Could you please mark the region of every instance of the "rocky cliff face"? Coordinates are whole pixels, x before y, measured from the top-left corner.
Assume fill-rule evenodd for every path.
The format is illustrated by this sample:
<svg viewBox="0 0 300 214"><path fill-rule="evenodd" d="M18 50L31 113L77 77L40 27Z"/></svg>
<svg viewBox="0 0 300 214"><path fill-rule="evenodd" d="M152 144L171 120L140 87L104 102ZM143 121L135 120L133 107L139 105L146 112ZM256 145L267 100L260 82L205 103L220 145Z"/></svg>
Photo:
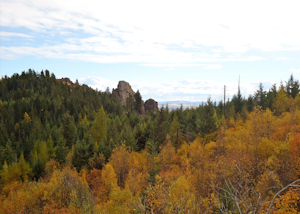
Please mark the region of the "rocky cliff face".
<svg viewBox="0 0 300 214"><path fill-rule="evenodd" d="M112 93L116 95L119 99L123 105L124 107L126 104L127 98L129 98L131 94L132 98L133 97L135 93L132 89L129 83L128 83L124 81L119 81L119 83L117 89L113 89Z"/></svg>
<svg viewBox="0 0 300 214"><path fill-rule="evenodd" d="M127 104L127 99L130 98L134 99L135 92L132 89L129 83L125 81L119 81L118 87L111 92L115 95L116 95L121 102L123 106L126 106ZM158 104L155 100L151 99L148 99L145 103L142 100L142 105L140 110L139 113L144 115L145 113L158 110Z"/></svg>
<svg viewBox="0 0 300 214"><path fill-rule="evenodd" d="M144 104L145 112L148 113L146 112L157 111L158 109L158 104L155 100L151 99L148 99Z"/></svg>

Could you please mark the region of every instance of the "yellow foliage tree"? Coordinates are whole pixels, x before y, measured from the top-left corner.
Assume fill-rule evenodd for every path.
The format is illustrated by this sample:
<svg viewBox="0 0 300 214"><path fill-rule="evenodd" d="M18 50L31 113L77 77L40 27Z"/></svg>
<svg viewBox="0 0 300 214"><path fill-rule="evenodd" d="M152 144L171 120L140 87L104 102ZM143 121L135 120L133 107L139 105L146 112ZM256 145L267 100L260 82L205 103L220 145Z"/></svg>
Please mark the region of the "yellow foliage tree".
<svg viewBox="0 0 300 214"><path fill-rule="evenodd" d="M285 112L289 109L290 105L292 102L292 98L289 98L287 93L285 92L283 84L281 84L280 87L279 91L276 96L273 108L274 108L275 112L276 115L278 116Z"/></svg>
<svg viewBox="0 0 300 214"><path fill-rule="evenodd" d="M31 122L31 118L30 117L27 113L26 111L24 114L24 118L23 116L24 119L22 120L22 124L25 124Z"/></svg>
<svg viewBox="0 0 300 214"><path fill-rule="evenodd" d="M129 173L132 161L131 156L129 152L124 144L121 145L121 146L114 149L112 154L110 158L110 164L112 165L117 176L118 181L118 185L122 188L126 187L125 186L125 182L128 174Z"/></svg>
<svg viewBox="0 0 300 214"><path fill-rule="evenodd" d="M109 163L103 167L101 174L102 186L99 192L98 196L100 201L104 202L108 201L109 198L109 194L113 186L113 184L117 184L117 176L112 165Z"/></svg>

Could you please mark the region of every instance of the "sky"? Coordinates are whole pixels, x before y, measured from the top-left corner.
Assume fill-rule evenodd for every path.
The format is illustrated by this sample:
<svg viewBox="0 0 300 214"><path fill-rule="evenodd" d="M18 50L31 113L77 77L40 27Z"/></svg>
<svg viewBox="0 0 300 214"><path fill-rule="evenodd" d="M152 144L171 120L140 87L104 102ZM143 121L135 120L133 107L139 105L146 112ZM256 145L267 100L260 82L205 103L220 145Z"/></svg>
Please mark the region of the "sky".
<svg viewBox="0 0 300 214"><path fill-rule="evenodd" d="M214 101L222 100L224 84L226 86L228 98L237 93L239 77L242 95L246 97L257 89L261 81L267 90L275 83L279 84L288 80L292 73L296 79L300 79L300 24L299 1L260 1L230 1L206 1L175 1L156 0L146 1L113 1L87 0L83 1L71 0L53 0L49 1L33 0L0 0L0 76L11 75L32 69L39 72L46 69L55 74L57 78L67 77L103 91L108 87L112 89L117 87L118 81L123 80L128 81L134 90L139 90L144 100L152 98L158 101L172 101L181 100L193 102L204 101L210 96Z"/></svg>

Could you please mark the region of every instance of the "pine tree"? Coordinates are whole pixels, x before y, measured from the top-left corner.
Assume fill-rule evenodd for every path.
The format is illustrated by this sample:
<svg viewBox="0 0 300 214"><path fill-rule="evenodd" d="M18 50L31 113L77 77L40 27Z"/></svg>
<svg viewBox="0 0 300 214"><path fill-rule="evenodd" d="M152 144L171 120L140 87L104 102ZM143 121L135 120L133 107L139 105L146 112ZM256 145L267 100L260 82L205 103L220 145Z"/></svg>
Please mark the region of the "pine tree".
<svg viewBox="0 0 300 214"><path fill-rule="evenodd" d="M126 110L129 111L133 111L131 110L135 109L135 103L134 98L130 93L128 97L126 100Z"/></svg>
<svg viewBox="0 0 300 214"><path fill-rule="evenodd" d="M216 132L217 128L216 112L213 104L210 97L209 97L207 101L207 105L206 103L201 110L198 121L197 122L197 126L199 131L203 136Z"/></svg>
<svg viewBox="0 0 300 214"><path fill-rule="evenodd" d="M293 97L294 99L297 95L298 93L299 95L300 89L299 81L298 80L294 80L293 74L289 77L291 78L287 81L289 82L286 82L286 90L287 94Z"/></svg>
<svg viewBox="0 0 300 214"><path fill-rule="evenodd" d="M66 146L66 142L62 137L58 140L57 145L55 148L55 159L61 164L65 163L66 161L66 157L69 151L68 147Z"/></svg>
<svg viewBox="0 0 300 214"><path fill-rule="evenodd" d="M41 138L42 129L42 125L40 119L36 116L34 116L32 120L32 126L31 135L35 141L36 140L37 140Z"/></svg>
<svg viewBox="0 0 300 214"><path fill-rule="evenodd" d="M150 159L151 162L150 163L151 165L148 171L148 175L147 178L145 178L148 183L148 185L153 186L155 186L157 180L156 179L156 175L157 175L159 171L159 167L157 165L157 161L155 159L158 155L156 150L157 146L156 143L152 142L151 141L149 145L148 146L149 151L150 149L150 153L148 155Z"/></svg>
<svg viewBox="0 0 300 214"><path fill-rule="evenodd" d="M180 124L178 120L177 114L175 112L173 119L173 120L170 127L170 135L171 141L175 147L176 148L178 148L178 144L179 136L181 131L180 126Z"/></svg>
<svg viewBox="0 0 300 214"><path fill-rule="evenodd" d="M42 142L36 142L32 151L31 159L32 163L32 171L34 175L33 177L37 180L44 175L46 165L49 160L50 156L48 149L47 144L45 141L40 141Z"/></svg>
<svg viewBox="0 0 300 214"><path fill-rule="evenodd" d="M6 144L5 148L2 149L2 152L0 149L0 162L1 160L0 164L2 165L5 161L9 164L12 164L14 162L15 158L15 154L10 144L11 144L10 141Z"/></svg>
<svg viewBox="0 0 300 214"><path fill-rule="evenodd" d="M0 146L4 146L3 147L5 146L5 142L9 141L8 140L8 135L7 130L5 124L4 125L1 121L0 126ZM0 101L0 106L1 104L1 99ZM0 116L1 118L1 113ZM1 105L0 107L1 109Z"/></svg>
<svg viewBox="0 0 300 214"><path fill-rule="evenodd" d="M265 91L262 83L260 83L259 88L260 89L256 90L254 97L257 102L257 103L260 107L261 105L263 109L266 109L266 103L267 105L266 100L267 102L266 97L266 91Z"/></svg>
<svg viewBox="0 0 300 214"><path fill-rule="evenodd" d="M147 142L151 135L151 131L152 129L150 121L148 121L146 122L137 124L134 129L134 132L135 138L137 141L137 146L139 151L145 148Z"/></svg>
<svg viewBox="0 0 300 214"><path fill-rule="evenodd" d="M253 97L250 95L249 94L246 104L246 108L250 113L253 109L254 107L255 106Z"/></svg>
<svg viewBox="0 0 300 214"><path fill-rule="evenodd" d="M170 122L169 121L169 115L168 115L166 110L162 107L156 112L156 116L157 116L154 122L152 134L152 140L158 143L155 143L155 146L157 146L157 150L159 150L160 146L161 146L165 143L166 137L169 131Z"/></svg>
<svg viewBox="0 0 300 214"><path fill-rule="evenodd" d="M50 77L50 73L49 70L46 69L45 71L46 75L46 78L49 78Z"/></svg>
<svg viewBox="0 0 300 214"><path fill-rule="evenodd" d="M242 111L243 107L243 99L241 95L240 89L240 85L238 88L238 92L236 96L235 94L232 99L233 103L234 103L235 111L236 113L240 113Z"/></svg>
<svg viewBox="0 0 300 214"><path fill-rule="evenodd" d="M106 140L107 128L107 118L104 110L102 106L101 108L99 108L96 114L95 120L93 125L91 129L92 136L95 142L99 142L104 141Z"/></svg>
<svg viewBox="0 0 300 214"><path fill-rule="evenodd" d="M55 152L54 143L52 139L52 136L50 135L47 141L47 145L48 157L50 158L54 158L55 156Z"/></svg>
<svg viewBox="0 0 300 214"><path fill-rule="evenodd" d="M137 151L138 150L137 141L131 128L129 125L125 125L124 130L122 137L125 142L125 145L129 148L134 151Z"/></svg>
<svg viewBox="0 0 300 214"><path fill-rule="evenodd" d="M33 164L32 167L32 173L35 175L33 176L36 181L39 180L40 177L44 177L43 176L45 172L45 166L42 162L38 156L36 160Z"/></svg>
<svg viewBox="0 0 300 214"><path fill-rule="evenodd" d="M138 89L137 91L134 95L135 103L135 110L139 113L141 113L141 109L143 104L142 98L140 93Z"/></svg>
<svg viewBox="0 0 300 214"><path fill-rule="evenodd" d="M63 135L66 140L66 145L70 148L72 147L74 140L76 132L77 132L75 124L73 118L67 113L63 115Z"/></svg>
<svg viewBox="0 0 300 214"><path fill-rule="evenodd" d="M78 172L82 169L81 168L89 163L89 159L92 154L93 154L90 148L90 145L83 140L81 141L77 141L77 142L74 147L72 158L72 163L76 168Z"/></svg>
<svg viewBox="0 0 300 214"><path fill-rule="evenodd" d="M271 92L272 94L273 92L274 96L275 98L277 94L277 88L276 83L272 85Z"/></svg>

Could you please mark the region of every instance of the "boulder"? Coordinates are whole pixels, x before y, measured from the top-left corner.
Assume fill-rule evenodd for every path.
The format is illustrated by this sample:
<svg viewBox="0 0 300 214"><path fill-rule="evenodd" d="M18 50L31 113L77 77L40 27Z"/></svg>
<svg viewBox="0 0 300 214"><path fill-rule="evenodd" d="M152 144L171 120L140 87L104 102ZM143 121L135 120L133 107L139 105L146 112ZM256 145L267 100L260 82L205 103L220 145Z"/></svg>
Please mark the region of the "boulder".
<svg viewBox="0 0 300 214"><path fill-rule="evenodd" d="M126 105L127 100L131 95L134 102L135 101L135 97L134 95L136 94L132 89L129 83L125 81L119 81L118 86L116 89L113 89L112 94L114 94L119 99L123 106L127 106ZM148 99L145 103L142 100L142 105L140 110L138 112L139 114L144 115L148 112L157 111L158 109L158 104L155 100L151 99Z"/></svg>
<svg viewBox="0 0 300 214"><path fill-rule="evenodd" d="M155 100L151 99L148 99L144 104L144 108L146 113L149 112L154 111L154 112L158 110L158 104Z"/></svg>

